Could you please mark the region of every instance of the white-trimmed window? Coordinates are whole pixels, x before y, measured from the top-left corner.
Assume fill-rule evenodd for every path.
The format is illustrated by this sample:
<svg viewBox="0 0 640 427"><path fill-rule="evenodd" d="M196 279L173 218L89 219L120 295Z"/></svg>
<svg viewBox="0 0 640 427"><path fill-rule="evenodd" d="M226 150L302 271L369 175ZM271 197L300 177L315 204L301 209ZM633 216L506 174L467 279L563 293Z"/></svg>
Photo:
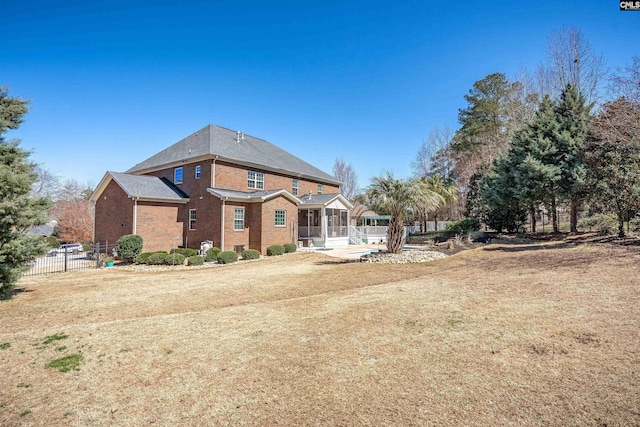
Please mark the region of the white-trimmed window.
<svg viewBox="0 0 640 427"><path fill-rule="evenodd" d="M201 175L201 166L199 165L198 164L195 168L195 179L200 179Z"/></svg>
<svg viewBox="0 0 640 427"><path fill-rule="evenodd" d="M284 210L276 210L275 213L275 226L278 227L284 227L286 224L286 211Z"/></svg>
<svg viewBox="0 0 640 427"><path fill-rule="evenodd" d="M181 184L183 181L183 168L181 167L179 167L174 169L174 184Z"/></svg>
<svg viewBox="0 0 640 427"><path fill-rule="evenodd" d="M257 189L264 189L264 174L259 172L252 171L248 171L247 180L247 184L248 188Z"/></svg>
<svg viewBox="0 0 640 427"><path fill-rule="evenodd" d="M292 193L295 197L296 196L298 195L299 183L297 179L292 179Z"/></svg>
<svg viewBox="0 0 640 427"><path fill-rule="evenodd" d="M234 230L239 231L243 231L245 227L244 226L245 210L240 208L236 208L235 210L234 208Z"/></svg>
<svg viewBox="0 0 640 427"><path fill-rule="evenodd" d="M317 187L317 192L318 194L322 194L323 190L323 186L322 184L318 184Z"/></svg>
<svg viewBox="0 0 640 427"><path fill-rule="evenodd" d="M196 224L196 209L190 209L189 212L189 230L195 230Z"/></svg>

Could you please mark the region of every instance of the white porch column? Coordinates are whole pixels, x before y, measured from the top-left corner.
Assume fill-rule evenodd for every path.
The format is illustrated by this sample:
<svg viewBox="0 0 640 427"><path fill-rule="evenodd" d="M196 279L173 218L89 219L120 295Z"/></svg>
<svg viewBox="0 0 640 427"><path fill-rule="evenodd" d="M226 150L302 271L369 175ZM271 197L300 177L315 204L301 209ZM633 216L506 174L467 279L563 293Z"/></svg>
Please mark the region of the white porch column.
<svg viewBox="0 0 640 427"><path fill-rule="evenodd" d="M325 246L326 248L326 244L328 235L328 231L326 213L326 208L322 206L321 213L321 236L324 243L325 241Z"/></svg>

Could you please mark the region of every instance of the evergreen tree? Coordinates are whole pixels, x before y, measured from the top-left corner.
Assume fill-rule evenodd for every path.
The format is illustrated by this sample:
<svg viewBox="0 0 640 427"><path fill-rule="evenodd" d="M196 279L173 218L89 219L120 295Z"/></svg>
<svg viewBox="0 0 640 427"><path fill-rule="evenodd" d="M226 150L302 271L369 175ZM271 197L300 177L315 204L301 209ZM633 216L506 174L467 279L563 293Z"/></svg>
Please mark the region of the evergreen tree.
<svg viewBox="0 0 640 427"><path fill-rule="evenodd" d="M18 128L27 110L27 102L17 98L9 97L6 88L0 86L0 299L9 298L20 275L37 256L43 254L46 247L39 237L25 233L31 226L43 224L46 220L44 213L50 204L43 198L34 199L30 197L32 186L36 180L35 166L28 158L30 153L21 149L18 141L7 141L3 136L8 130Z"/></svg>
<svg viewBox="0 0 640 427"><path fill-rule="evenodd" d="M541 204L545 204L551 214L554 232L558 232L557 210L556 206L558 198L558 185L561 175L560 167L558 163L558 150L554 141L558 126L552 100L546 95L540 104L539 108L533 120L515 135L508 157L510 166L513 170L514 175L514 195L527 206L531 215L532 231L535 231L535 210Z"/></svg>
<svg viewBox="0 0 640 427"><path fill-rule="evenodd" d="M558 184L561 196L570 202L570 232L577 232L577 217L580 204L586 194L585 180L586 176L586 169L583 163L583 149L589 130L590 112L592 105L587 105L586 100L573 86L567 85L555 109L557 125L555 137L555 143L557 150L557 159L561 172L561 176Z"/></svg>

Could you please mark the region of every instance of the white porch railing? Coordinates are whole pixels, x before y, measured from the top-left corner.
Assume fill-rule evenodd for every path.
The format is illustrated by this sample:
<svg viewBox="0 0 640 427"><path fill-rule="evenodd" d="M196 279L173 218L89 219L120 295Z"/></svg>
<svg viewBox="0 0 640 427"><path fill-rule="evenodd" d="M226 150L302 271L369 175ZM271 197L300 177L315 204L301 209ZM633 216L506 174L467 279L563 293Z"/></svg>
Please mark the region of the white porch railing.
<svg viewBox="0 0 640 427"><path fill-rule="evenodd" d="M327 228L327 237L331 238L334 237L347 237L348 235L348 230L347 226L330 226L328 227Z"/></svg>
<svg viewBox="0 0 640 427"><path fill-rule="evenodd" d="M349 243L352 244L359 245L363 244L363 237L362 233L358 230L358 227L353 226L349 226Z"/></svg>
<svg viewBox="0 0 640 427"><path fill-rule="evenodd" d="M318 226L299 226L298 231L299 237L302 238L317 238L321 237L321 232L322 228Z"/></svg>

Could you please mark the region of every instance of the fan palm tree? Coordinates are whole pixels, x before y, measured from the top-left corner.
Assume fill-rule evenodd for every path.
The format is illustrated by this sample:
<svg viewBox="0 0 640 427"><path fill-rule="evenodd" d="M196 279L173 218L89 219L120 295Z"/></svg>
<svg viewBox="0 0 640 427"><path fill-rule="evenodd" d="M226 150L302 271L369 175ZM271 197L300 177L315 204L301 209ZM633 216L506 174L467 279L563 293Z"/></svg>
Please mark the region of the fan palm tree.
<svg viewBox="0 0 640 427"><path fill-rule="evenodd" d="M387 250L391 253L401 253L404 236L404 221L415 212L418 206L426 206L430 209L436 209L443 201L443 197L430 190L419 180L396 179L391 172L385 172L382 176L373 178L365 194L367 205L378 213L390 215L391 217L387 233Z"/></svg>
<svg viewBox="0 0 640 427"><path fill-rule="evenodd" d="M426 206L422 207L424 215L423 216L425 223L424 231L426 231L427 214L430 212L434 212L434 221L437 230L437 218L438 210L455 202L458 198L459 190L457 186L448 183L440 177L434 174L429 177L424 177L420 179L423 185L429 190L441 196L442 199L441 204L434 209L431 209L430 206Z"/></svg>

